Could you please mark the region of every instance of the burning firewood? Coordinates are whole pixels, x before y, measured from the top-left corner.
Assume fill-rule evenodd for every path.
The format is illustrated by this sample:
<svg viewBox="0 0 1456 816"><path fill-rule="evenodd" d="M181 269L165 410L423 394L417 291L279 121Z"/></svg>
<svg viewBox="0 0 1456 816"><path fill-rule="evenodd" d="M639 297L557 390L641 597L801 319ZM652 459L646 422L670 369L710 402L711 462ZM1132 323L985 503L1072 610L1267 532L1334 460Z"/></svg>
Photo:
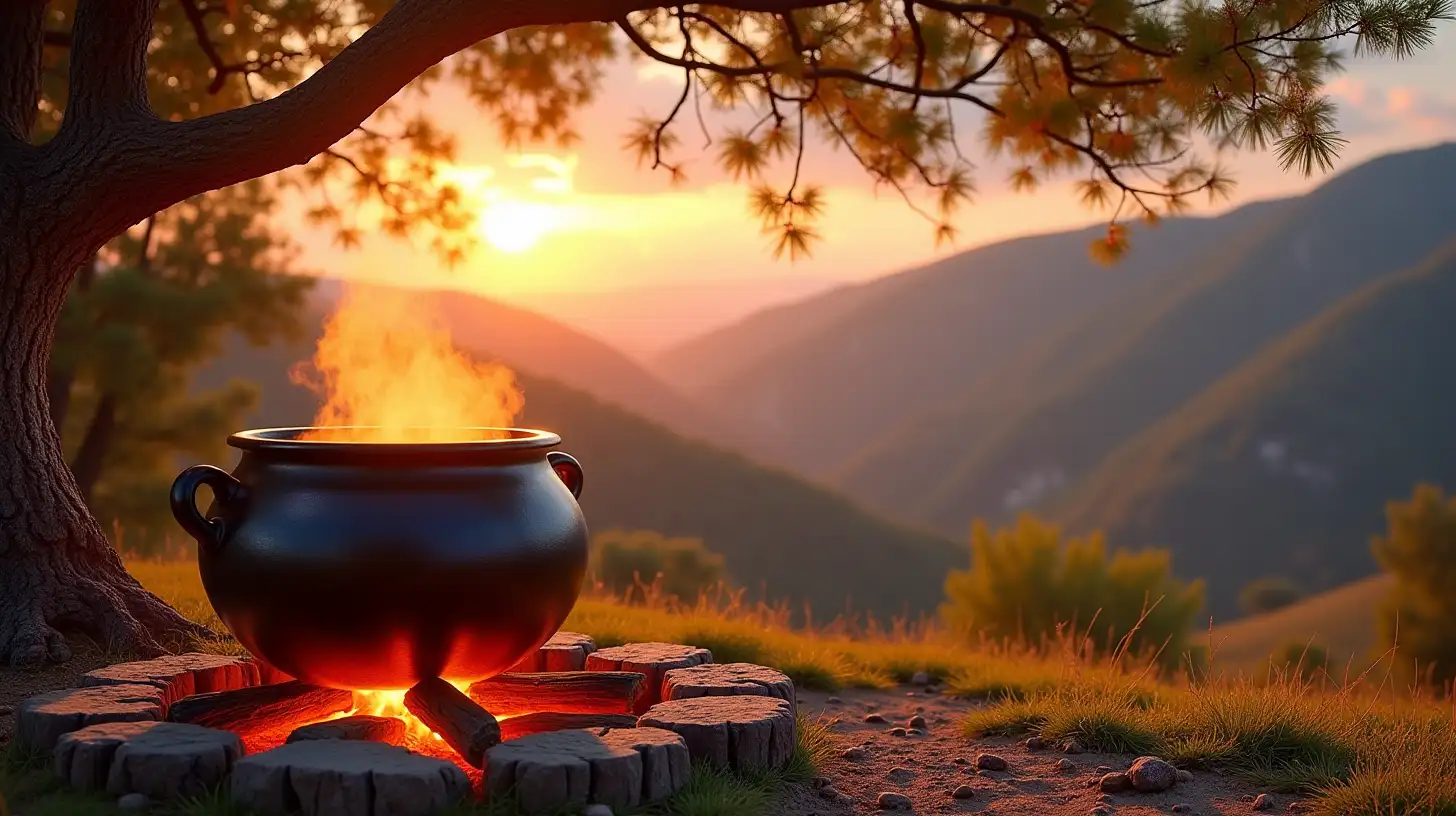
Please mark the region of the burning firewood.
<svg viewBox="0 0 1456 816"><path fill-rule="evenodd" d="M349 710L354 703L351 691L316 686L295 680L287 682L191 696L173 703L168 710L167 719L173 722L186 723L241 733L260 732L276 728L321 720L333 714Z"/></svg>
<svg viewBox="0 0 1456 816"><path fill-rule="evenodd" d="M429 678L418 683L405 694L404 701L409 711L436 733L474 767L482 768L486 750L501 742L501 728L494 716L465 694L443 679Z"/></svg>
<svg viewBox="0 0 1456 816"><path fill-rule="evenodd" d="M575 729L596 728L634 728L637 720L636 716L629 714L604 714L549 712L536 712L502 719L500 725L503 742L534 734Z"/></svg>
<svg viewBox="0 0 1456 816"><path fill-rule="evenodd" d="M503 717L541 711L587 714L630 714L645 692L645 676L639 673L610 671L596 672L563 672L504 674L473 684L469 689L469 696L490 711Z"/></svg>

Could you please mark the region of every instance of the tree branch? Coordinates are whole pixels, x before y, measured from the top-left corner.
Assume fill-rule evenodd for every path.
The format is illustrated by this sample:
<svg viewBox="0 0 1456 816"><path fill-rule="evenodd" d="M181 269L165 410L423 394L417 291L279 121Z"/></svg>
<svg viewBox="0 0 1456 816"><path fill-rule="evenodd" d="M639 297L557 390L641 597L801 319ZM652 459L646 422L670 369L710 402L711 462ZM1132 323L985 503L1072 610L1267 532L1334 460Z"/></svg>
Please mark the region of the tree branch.
<svg viewBox="0 0 1456 816"><path fill-rule="evenodd" d="M146 59L158 0L80 0L77 5L72 37L67 111L62 128L94 129L99 123L109 120L149 117Z"/></svg>
<svg viewBox="0 0 1456 816"><path fill-rule="evenodd" d="M9 144L27 144L36 118L40 98L45 0L11 0L0 4L0 149Z"/></svg>

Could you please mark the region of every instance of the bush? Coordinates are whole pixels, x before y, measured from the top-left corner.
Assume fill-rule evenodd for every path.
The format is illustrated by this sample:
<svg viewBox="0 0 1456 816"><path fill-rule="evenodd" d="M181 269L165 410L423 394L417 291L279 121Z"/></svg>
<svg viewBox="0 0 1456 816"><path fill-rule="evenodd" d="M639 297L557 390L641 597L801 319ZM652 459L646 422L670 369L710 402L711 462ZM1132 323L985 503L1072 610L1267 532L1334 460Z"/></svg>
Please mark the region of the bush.
<svg viewBox="0 0 1456 816"><path fill-rule="evenodd" d="M1139 654L1160 649L1165 664L1177 665L1184 651L1185 642L1204 599L1201 581L1189 585L1172 578L1167 551L1117 552L1109 559L1101 533L1064 542L1059 529L1024 514L1014 526L991 533L984 523L977 522L972 532L972 568L951 572L945 584L947 601L942 607L942 615L953 631L1000 641L1023 639L1049 641L1069 631L1088 639L1077 645L1104 655L1118 650L1127 638L1126 649Z"/></svg>
<svg viewBox="0 0 1456 816"><path fill-rule="evenodd" d="M1274 611L1292 604L1302 599L1303 594L1294 583L1283 577L1272 576L1254 580L1245 586L1239 597L1240 608L1248 615L1256 615Z"/></svg>
<svg viewBox="0 0 1456 816"><path fill-rule="evenodd" d="M701 539L681 537L668 538L657 532L612 530L593 536L590 561L592 578L611 594L628 599L641 598L649 587L664 596L690 601L726 580L724 557L710 551Z"/></svg>
<svg viewBox="0 0 1456 816"><path fill-rule="evenodd" d="M1381 566L1394 577L1394 584L1378 615L1380 632L1387 646L1399 645L1402 666L1415 666L1423 678L1441 686L1456 679L1456 497L1447 498L1439 488L1420 484L1409 501L1387 504L1387 534L1372 543L1373 554Z"/></svg>

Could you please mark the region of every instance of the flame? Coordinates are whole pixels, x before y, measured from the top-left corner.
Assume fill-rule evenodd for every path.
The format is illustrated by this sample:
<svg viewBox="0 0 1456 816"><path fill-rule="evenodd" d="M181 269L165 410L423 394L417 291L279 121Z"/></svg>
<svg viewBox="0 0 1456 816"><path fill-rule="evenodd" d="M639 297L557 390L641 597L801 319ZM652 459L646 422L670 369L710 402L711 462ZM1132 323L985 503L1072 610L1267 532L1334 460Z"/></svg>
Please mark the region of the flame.
<svg viewBox="0 0 1456 816"><path fill-rule="evenodd" d="M427 740L443 742L443 738L410 712L404 702L406 690L354 690L354 709L343 716L362 715L397 718L403 720L406 726L406 739ZM469 684L451 681L453 685L464 693L467 689Z"/></svg>
<svg viewBox="0 0 1456 816"><path fill-rule="evenodd" d="M312 360L294 367L291 379L322 394L326 401L315 416L314 425L334 429L313 431L302 438L384 443L461 441L481 438L479 427L510 427L523 407L524 397L511 370L497 363L480 362L456 349L426 295L373 287L349 286L326 323Z"/></svg>

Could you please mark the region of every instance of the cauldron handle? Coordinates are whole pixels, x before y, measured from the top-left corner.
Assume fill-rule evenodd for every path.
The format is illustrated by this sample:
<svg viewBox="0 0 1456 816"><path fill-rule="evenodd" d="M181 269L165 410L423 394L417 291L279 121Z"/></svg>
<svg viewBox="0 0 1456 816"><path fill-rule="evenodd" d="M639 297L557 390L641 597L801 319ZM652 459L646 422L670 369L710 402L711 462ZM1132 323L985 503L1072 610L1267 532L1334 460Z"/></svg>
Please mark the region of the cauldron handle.
<svg viewBox="0 0 1456 816"><path fill-rule="evenodd" d="M205 518L197 508L196 493L198 487L205 485L212 489L216 503L220 506L237 501L245 492L241 482L225 471L210 465L195 465L186 469L176 478L171 489L170 500L172 512L179 525L201 545L221 546L225 533L224 520Z"/></svg>
<svg viewBox="0 0 1456 816"><path fill-rule="evenodd" d="M569 489L574 497L579 498L581 494L584 482L584 472L579 462L573 457L568 454L557 451L552 451L547 454L547 459L553 470Z"/></svg>

